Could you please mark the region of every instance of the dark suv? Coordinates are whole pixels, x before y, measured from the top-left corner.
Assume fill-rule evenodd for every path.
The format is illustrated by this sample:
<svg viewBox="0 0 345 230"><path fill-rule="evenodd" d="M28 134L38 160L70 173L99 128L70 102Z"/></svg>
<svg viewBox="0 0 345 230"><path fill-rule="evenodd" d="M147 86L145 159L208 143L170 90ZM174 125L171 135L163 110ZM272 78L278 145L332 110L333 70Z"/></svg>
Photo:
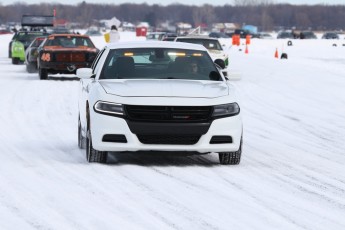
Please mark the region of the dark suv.
<svg viewBox="0 0 345 230"><path fill-rule="evenodd" d="M300 39L317 39L317 36L311 31L304 31L300 32L300 36L299 34Z"/></svg>

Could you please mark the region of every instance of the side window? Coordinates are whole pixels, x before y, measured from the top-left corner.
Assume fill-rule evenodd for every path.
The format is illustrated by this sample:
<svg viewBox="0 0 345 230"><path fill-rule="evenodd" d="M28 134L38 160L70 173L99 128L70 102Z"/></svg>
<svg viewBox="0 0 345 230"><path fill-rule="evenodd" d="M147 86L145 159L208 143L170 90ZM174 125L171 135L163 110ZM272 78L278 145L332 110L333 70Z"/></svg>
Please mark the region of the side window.
<svg viewBox="0 0 345 230"><path fill-rule="evenodd" d="M99 52L96 57L94 61L91 66L91 67L93 70L93 74L94 74L96 73L98 68L99 68L99 65L97 65L101 57L105 50L105 48L100 51Z"/></svg>

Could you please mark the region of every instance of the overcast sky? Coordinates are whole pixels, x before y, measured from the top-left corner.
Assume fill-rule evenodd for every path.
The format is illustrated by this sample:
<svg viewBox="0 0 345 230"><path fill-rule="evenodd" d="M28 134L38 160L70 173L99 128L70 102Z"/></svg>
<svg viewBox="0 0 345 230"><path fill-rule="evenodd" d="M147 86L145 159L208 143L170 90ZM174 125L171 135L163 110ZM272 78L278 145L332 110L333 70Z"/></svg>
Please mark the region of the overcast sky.
<svg viewBox="0 0 345 230"><path fill-rule="evenodd" d="M88 3L100 3L98 4L105 3L113 4L130 3L139 3L158 4L167 5L173 3L181 3L191 5L202 5L208 3L208 4L219 5L231 4L234 2L231 0L217 0L210 4L210 0L186 0L182 1L170 0L117 0L98 0L94 1L84 0ZM313 5L316 4L326 4L331 5L338 4L345 5L345 0L273 0L273 2L278 3L303 4ZM35 4L43 2L48 3L53 3L72 4L76 4L82 2L82 0L60 0L58 1L54 0L50 1L44 0L25 0L20 1L6 0L0 0L3 5L13 4L15 2L25 2L28 4Z"/></svg>

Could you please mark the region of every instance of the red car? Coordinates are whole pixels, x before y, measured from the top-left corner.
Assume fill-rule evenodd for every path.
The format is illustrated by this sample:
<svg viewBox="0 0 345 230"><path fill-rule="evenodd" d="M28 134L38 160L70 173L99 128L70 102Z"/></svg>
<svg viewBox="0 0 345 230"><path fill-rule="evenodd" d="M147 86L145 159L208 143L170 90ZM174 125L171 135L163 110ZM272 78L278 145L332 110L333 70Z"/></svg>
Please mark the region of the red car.
<svg viewBox="0 0 345 230"><path fill-rule="evenodd" d="M39 76L41 80L47 79L49 74L75 74L77 69L85 67L90 67L93 61L97 55L99 51L95 46L91 40L89 36L85 35L75 34L53 34L48 36L45 40L40 46L38 50L39 55L37 59Z"/></svg>

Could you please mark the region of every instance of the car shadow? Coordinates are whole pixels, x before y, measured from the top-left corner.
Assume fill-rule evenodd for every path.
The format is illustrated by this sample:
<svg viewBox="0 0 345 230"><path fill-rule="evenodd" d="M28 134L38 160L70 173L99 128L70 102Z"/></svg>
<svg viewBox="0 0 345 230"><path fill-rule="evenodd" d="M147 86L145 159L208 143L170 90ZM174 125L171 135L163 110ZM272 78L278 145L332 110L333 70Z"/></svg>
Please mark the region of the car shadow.
<svg viewBox="0 0 345 230"><path fill-rule="evenodd" d="M204 166L208 167L219 166L218 155L214 154L207 154L197 155L186 152L125 152L127 153L110 152L108 154L107 165L130 165L153 166L180 166L184 167L193 166Z"/></svg>

